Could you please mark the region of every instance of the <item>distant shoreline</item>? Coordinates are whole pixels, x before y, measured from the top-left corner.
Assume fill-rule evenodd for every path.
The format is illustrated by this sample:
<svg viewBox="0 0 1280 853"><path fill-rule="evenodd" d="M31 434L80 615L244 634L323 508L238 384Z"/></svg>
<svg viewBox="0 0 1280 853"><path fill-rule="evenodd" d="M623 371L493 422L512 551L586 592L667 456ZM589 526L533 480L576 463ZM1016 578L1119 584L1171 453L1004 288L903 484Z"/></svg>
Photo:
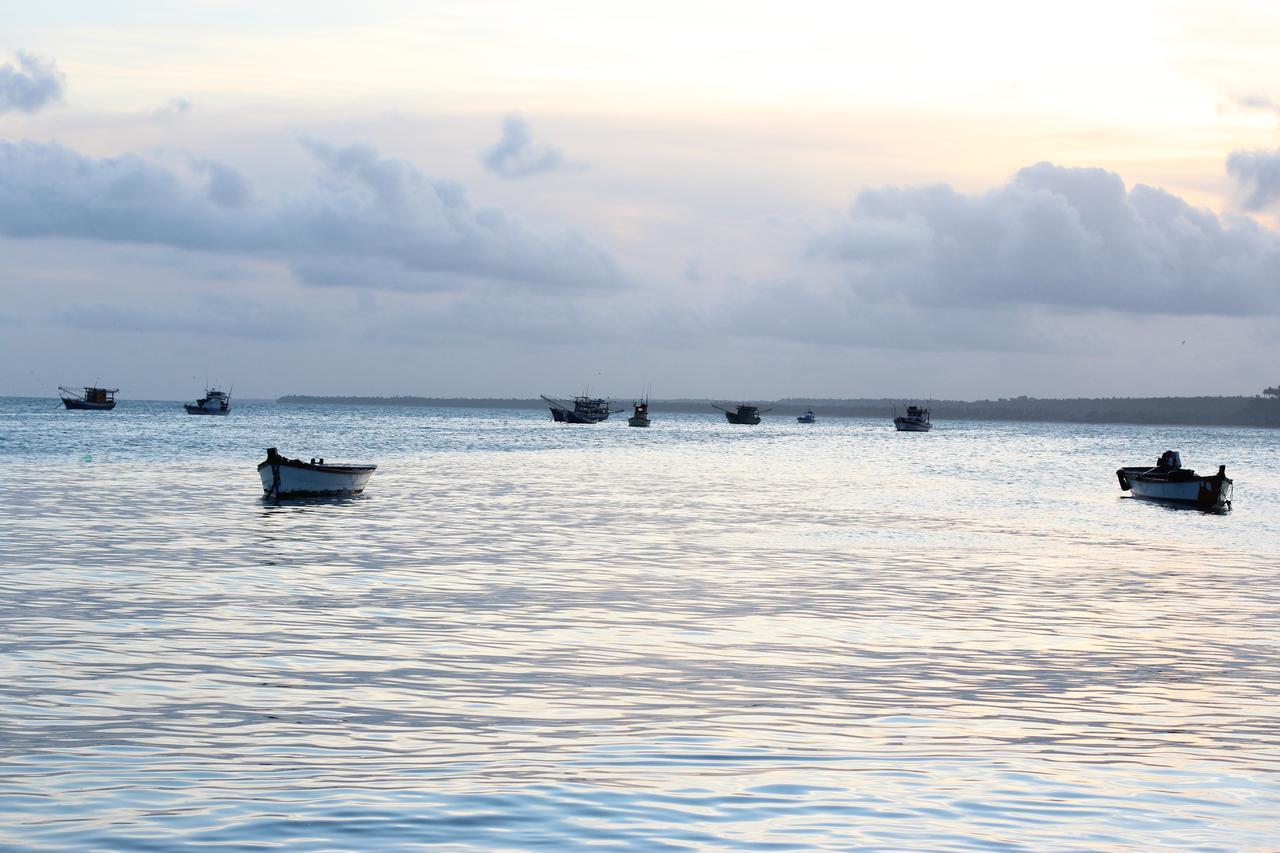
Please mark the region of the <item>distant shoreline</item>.
<svg viewBox="0 0 1280 853"><path fill-rule="evenodd" d="M972 401L935 400L931 403L934 420L985 420L1098 424L1123 423L1146 425L1280 427L1280 398L1231 396L1232 397L1199 397L1097 398L1046 399L1025 397ZM542 409L547 404L538 398L444 398L409 396L379 397L288 395L277 398L278 403L290 405L341 405L497 409ZM789 399L756 402L780 416L797 415L810 408L820 417L890 417L895 403L900 409L908 400L876 399ZM710 400L652 400L651 412L713 413Z"/></svg>

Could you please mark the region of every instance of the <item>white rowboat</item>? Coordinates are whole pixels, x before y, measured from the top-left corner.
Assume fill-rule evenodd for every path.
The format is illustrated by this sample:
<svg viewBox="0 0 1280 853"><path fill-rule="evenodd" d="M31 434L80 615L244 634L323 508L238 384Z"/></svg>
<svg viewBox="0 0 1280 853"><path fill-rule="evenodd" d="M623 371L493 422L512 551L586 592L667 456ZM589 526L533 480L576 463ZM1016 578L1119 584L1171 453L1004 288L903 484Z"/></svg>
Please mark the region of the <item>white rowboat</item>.
<svg viewBox="0 0 1280 853"><path fill-rule="evenodd" d="M377 465L326 464L323 459L309 462L281 457L275 447L267 450L267 459L258 465L258 472L262 481L265 498L278 500L283 498L310 497L346 496L361 494Z"/></svg>

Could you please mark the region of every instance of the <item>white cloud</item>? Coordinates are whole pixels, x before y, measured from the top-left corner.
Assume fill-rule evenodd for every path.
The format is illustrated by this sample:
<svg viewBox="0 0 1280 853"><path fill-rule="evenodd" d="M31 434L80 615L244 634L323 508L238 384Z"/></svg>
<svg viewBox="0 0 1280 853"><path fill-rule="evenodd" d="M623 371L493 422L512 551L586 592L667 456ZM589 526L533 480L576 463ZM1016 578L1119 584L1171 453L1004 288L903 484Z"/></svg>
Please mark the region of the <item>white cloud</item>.
<svg viewBox="0 0 1280 853"><path fill-rule="evenodd" d="M35 113L46 106L63 100L64 76L59 72L54 63L19 51L16 55L17 65L9 63L0 66L0 114L11 110L29 113Z"/></svg>
<svg viewBox="0 0 1280 853"><path fill-rule="evenodd" d="M1227 173L1235 179L1240 203L1245 210L1260 211L1275 205L1280 199L1280 149L1272 151L1238 151L1231 154L1227 161Z"/></svg>
<svg viewBox="0 0 1280 853"><path fill-rule="evenodd" d="M1280 311L1280 236L1247 218L1222 218L1164 191L1140 184L1128 190L1118 175L1099 169L1065 168L1044 162L1020 170L1008 183L981 194L963 194L948 186L888 187L860 192L846 221L813 241L812 254L839 263L853 292L866 301L896 299L920 306L962 308L1041 306L1073 310L1109 310L1155 315L1243 315Z"/></svg>
<svg viewBox="0 0 1280 853"><path fill-rule="evenodd" d="M185 97L173 97L165 105L155 110L151 115L152 119L158 121L170 121L186 115L193 109L194 105L192 101Z"/></svg>
<svg viewBox="0 0 1280 853"><path fill-rule="evenodd" d="M473 207L461 185L430 179L406 161L383 157L369 145L338 146L307 138L301 144L324 166L315 187L278 202L257 200L248 183L232 166L211 161L192 161L193 174L178 173L133 154L95 160L56 144L0 142L0 233L19 238L56 237L163 245L177 248L283 260L304 282L399 290L457 288L473 280L495 280L553 292L568 289L608 289L625 285L624 277L606 252L576 233L545 238L499 209Z"/></svg>

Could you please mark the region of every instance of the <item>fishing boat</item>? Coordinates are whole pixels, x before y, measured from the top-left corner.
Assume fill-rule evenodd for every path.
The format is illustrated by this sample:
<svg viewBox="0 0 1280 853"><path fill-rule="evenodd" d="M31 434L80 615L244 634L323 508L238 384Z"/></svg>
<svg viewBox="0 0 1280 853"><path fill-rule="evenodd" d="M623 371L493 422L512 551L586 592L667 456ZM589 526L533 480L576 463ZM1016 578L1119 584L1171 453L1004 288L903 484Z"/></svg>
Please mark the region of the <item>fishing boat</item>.
<svg viewBox="0 0 1280 853"><path fill-rule="evenodd" d="M801 424L812 424L816 423L816 417L813 411L811 409L796 418L797 422Z"/></svg>
<svg viewBox="0 0 1280 853"><path fill-rule="evenodd" d="M1198 477L1193 470L1182 468L1180 452L1167 450L1160 457L1154 467L1139 466L1119 468L1116 473L1121 490L1128 491L1135 497L1195 506L1207 510L1230 510L1232 501L1233 481L1225 475L1225 465L1220 465L1216 474Z"/></svg>
<svg viewBox="0 0 1280 853"><path fill-rule="evenodd" d="M264 491L264 498L278 500L286 498L308 497L347 496L360 494L377 466L372 464L360 465L326 463L323 458L319 459L312 458L310 462L282 457L275 448L268 448L266 460L257 465Z"/></svg>
<svg viewBox="0 0 1280 853"><path fill-rule="evenodd" d="M609 400L602 398L592 398L585 396L574 397L572 402L540 395L542 399L549 404L553 420L559 423L582 424L592 424L607 420L610 414L623 410L611 408Z"/></svg>
<svg viewBox="0 0 1280 853"><path fill-rule="evenodd" d="M214 389L207 389L204 397L197 400L195 404L183 404L188 414L195 415L228 415L230 406L230 395L226 392Z"/></svg>
<svg viewBox="0 0 1280 853"><path fill-rule="evenodd" d="M648 399L646 398L638 402L633 402L633 414L628 420L629 426L636 427L649 427L651 423L648 408Z"/></svg>
<svg viewBox="0 0 1280 853"><path fill-rule="evenodd" d="M83 394L78 393L72 389L65 386L59 386L62 401L67 409L104 411L113 409L116 405L115 395L119 389L111 389L83 386Z"/></svg>
<svg viewBox="0 0 1280 853"><path fill-rule="evenodd" d="M738 403L732 409L713 403L713 407L725 413L726 420L731 424L744 425L758 425L761 421L760 415L770 409L761 409L755 405L747 403Z"/></svg>
<svg viewBox="0 0 1280 853"><path fill-rule="evenodd" d="M897 415L895 406L895 416L893 421L896 431L913 432L928 432L932 428L929 408L915 405L908 405L905 415Z"/></svg>

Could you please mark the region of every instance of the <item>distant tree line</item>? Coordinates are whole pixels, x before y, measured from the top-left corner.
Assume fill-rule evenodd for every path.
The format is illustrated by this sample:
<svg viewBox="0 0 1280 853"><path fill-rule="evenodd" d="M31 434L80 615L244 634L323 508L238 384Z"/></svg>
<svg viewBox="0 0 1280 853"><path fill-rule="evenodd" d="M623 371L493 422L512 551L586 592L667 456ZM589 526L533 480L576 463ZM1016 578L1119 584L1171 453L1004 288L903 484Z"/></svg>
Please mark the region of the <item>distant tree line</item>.
<svg viewBox="0 0 1280 853"><path fill-rule="evenodd" d="M961 420L1021 421L1271 427L1280 427L1280 388L1269 388L1260 397L1182 397L1041 399L1027 396L974 401L937 400L930 402L934 421ZM383 397L331 397L291 395L279 398L280 403L304 405L403 406L500 409L541 409L547 405L537 398L438 398L407 396ZM887 398L855 399L806 399L788 398L776 401L753 401L773 410L764 417L795 415L812 408L819 417L860 417L887 418L906 401ZM716 415L706 399L651 400L652 413L678 412Z"/></svg>

